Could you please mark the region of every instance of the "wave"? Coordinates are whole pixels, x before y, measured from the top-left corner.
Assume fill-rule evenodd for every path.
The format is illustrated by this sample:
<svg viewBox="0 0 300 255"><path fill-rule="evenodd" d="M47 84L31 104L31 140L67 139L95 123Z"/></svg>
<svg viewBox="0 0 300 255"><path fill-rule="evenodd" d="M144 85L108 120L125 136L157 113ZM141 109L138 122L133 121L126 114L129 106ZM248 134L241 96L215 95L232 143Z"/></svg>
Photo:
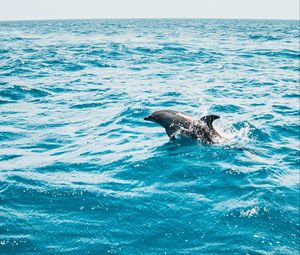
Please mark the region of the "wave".
<svg viewBox="0 0 300 255"><path fill-rule="evenodd" d="M32 98L36 98L45 97L50 95L50 92L44 89L39 89L26 86L12 85L14 86L9 86L5 88L0 89L0 95L1 97L9 99L10 100L6 102L12 102L17 100L24 99L29 97Z"/></svg>

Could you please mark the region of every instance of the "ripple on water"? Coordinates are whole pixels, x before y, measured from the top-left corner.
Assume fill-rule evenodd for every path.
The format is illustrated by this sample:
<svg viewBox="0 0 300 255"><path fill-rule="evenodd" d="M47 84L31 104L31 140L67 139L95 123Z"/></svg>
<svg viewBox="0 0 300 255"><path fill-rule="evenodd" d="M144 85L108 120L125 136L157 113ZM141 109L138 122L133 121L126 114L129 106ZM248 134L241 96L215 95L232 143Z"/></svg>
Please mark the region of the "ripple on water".
<svg viewBox="0 0 300 255"><path fill-rule="evenodd" d="M43 89L39 89L33 88L27 86L23 86L13 85L13 86L1 89L0 92L0 96L12 100L17 100L24 99L29 97L33 98L42 97L49 95L49 94L50 93Z"/></svg>

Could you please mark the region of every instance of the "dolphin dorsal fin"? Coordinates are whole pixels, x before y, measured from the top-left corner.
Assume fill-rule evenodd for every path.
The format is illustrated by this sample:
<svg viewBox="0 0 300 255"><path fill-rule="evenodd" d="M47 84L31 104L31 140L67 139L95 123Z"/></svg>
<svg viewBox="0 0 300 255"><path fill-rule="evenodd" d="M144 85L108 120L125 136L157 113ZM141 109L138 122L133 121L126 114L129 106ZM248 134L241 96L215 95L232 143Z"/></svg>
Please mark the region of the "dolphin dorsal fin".
<svg viewBox="0 0 300 255"><path fill-rule="evenodd" d="M219 116L215 115L209 115L205 116L201 118L200 117L200 121L202 121L206 123L206 124L209 128L213 128L212 126L212 122L215 120L220 118Z"/></svg>

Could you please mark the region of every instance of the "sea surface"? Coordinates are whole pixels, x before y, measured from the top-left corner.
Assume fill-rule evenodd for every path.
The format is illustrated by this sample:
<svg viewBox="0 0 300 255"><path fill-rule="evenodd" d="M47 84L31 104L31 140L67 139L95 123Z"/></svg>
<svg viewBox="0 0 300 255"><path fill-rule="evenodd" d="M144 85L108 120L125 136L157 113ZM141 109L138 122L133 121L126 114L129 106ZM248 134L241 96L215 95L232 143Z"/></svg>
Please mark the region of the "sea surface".
<svg viewBox="0 0 300 255"><path fill-rule="evenodd" d="M299 127L299 21L231 20L146 20L72 20L0 22L0 254L201 254L283 254L299 254ZM226 139L225 143L211 145L180 138L171 143L163 128L154 123L146 122L143 118L158 109L173 109L185 112L197 118L209 114L219 115L222 119L215 121L214 126Z"/></svg>

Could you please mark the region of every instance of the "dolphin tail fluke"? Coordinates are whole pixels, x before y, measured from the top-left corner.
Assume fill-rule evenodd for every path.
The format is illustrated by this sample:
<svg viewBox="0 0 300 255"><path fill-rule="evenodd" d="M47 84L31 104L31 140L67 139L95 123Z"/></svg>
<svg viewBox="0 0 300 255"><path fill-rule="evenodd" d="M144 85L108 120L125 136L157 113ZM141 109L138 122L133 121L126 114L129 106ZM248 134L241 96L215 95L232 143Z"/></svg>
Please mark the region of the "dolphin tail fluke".
<svg viewBox="0 0 300 255"><path fill-rule="evenodd" d="M215 115L208 115L203 117L199 120L205 122L206 124L209 128L213 128L212 123L213 121L220 118L219 116Z"/></svg>

